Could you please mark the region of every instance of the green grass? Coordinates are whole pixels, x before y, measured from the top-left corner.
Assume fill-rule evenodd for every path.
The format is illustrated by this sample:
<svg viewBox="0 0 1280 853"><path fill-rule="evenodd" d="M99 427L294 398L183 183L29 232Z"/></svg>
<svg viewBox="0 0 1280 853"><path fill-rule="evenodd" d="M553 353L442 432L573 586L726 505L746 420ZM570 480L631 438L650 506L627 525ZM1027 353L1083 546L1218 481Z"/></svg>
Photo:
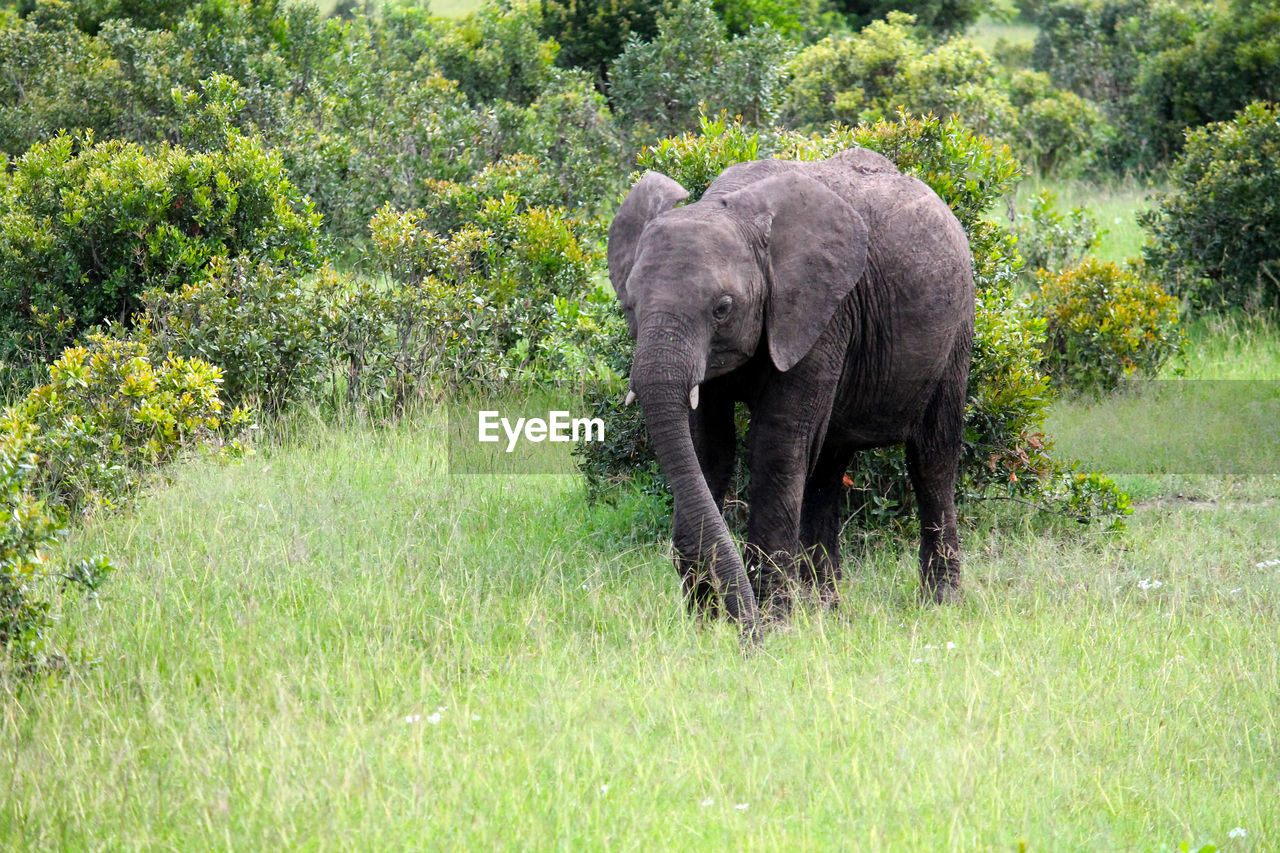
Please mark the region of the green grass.
<svg viewBox="0 0 1280 853"><path fill-rule="evenodd" d="M725 624L700 625L684 615L665 548L634 542L635 506L584 508L573 477L450 477L440 419L420 418L393 428L297 422L240 467L188 464L134 512L78 531L70 550L112 553L120 569L100 598L67 612L58 638L94 650L100 662L55 684L5 685L0 702L0 840L16 849L853 849L880 850L1159 849L1213 841L1226 850L1268 850L1280 843L1278 568L1279 482L1223 478L1205 485L1206 504L1147 503L1123 537L1045 526L1020 512L967 507L967 600L954 608L917 605L913 542L889 538L853 543L840 611L806 611L748 655Z"/></svg>
<svg viewBox="0 0 1280 853"><path fill-rule="evenodd" d="M999 42L1003 41L1011 45L1018 46L1032 47L1038 34L1038 26L1019 19L1008 22L997 21L988 16L984 16L969 28L965 35L989 53L994 53Z"/></svg>
<svg viewBox="0 0 1280 853"><path fill-rule="evenodd" d="M1150 207L1152 195L1160 190L1133 179L1118 180L1108 183L1098 183L1087 181L1044 181L1031 179L1019 186L1014 203L1029 207L1031 196L1046 188L1057 195L1057 208L1063 212L1077 206L1087 208L1095 218L1102 233L1100 244L1093 254L1099 258L1119 263L1141 255L1145 234L1137 222L1138 213Z"/></svg>

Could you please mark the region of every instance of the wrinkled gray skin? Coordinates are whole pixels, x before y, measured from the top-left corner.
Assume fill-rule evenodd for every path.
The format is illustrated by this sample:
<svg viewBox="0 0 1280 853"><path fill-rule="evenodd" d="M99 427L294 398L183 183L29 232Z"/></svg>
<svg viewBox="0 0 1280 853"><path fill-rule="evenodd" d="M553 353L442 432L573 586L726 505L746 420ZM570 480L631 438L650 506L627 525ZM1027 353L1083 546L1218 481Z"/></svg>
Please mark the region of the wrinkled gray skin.
<svg viewBox="0 0 1280 853"><path fill-rule="evenodd" d="M697 612L722 607L752 637L759 637L762 607L785 614L796 591L811 588L830 604L836 600L842 478L858 449L903 443L921 520L920 568L923 594L934 601L952 600L960 591L960 556L954 503L974 320L972 265L966 235L946 204L922 182L902 175L878 153L854 149L821 162L753 161L728 168L697 203L675 207L689 195L676 181L650 171L631 190L609 228L609 272L637 347L630 381L674 497L673 544L687 602ZM749 409L750 514L745 565L721 515L734 464L734 401L744 401Z"/></svg>

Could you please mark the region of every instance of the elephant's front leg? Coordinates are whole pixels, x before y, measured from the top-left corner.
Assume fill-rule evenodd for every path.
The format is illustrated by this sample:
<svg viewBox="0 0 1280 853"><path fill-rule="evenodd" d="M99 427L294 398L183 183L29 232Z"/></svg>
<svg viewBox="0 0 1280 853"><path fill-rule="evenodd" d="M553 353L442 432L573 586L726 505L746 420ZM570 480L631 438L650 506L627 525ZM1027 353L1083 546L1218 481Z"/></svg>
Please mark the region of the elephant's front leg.
<svg viewBox="0 0 1280 853"><path fill-rule="evenodd" d="M704 383L700 408L690 411L691 434L700 466L718 510L722 512L733 472L736 449L736 436L734 424L734 401L714 383ZM711 615L719 600L713 583L714 567L683 556L677 548L675 559L686 605L692 613ZM676 542L694 536L677 500L674 510L673 525Z"/></svg>
<svg viewBox="0 0 1280 853"><path fill-rule="evenodd" d="M838 604L837 583L840 579L840 511L844 496L844 478L853 454L828 447L823 449L806 484L801 521L801 542L806 552L807 562L800 569L816 588L819 599L825 606L833 607Z"/></svg>
<svg viewBox="0 0 1280 853"><path fill-rule="evenodd" d="M809 439L805 433L796 431L795 424L778 424L757 418L752 423L749 443L751 480L746 569L758 602L774 617L784 617L789 613L800 585L804 555L799 536L801 511L808 465Z"/></svg>

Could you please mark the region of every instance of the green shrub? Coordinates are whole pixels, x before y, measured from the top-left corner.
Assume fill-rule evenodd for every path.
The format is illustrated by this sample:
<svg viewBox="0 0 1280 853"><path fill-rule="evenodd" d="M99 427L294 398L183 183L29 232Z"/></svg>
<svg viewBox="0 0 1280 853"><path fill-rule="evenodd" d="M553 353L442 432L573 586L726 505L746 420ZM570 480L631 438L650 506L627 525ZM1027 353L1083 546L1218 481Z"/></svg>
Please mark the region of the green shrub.
<svg viewBox="0 0 1280 853"><path fill-rule="evenodd" d="M473 105L504 100L521 107L533 102L549 83L559 45L553 40L542 40L539 34L540 17L528 2L486 3L444 31L434 49L435 63L442 75L456 82Z"/></svg>
<svg viewBox="0 0 1280 853"><path fill-rule="evenodd" d="M1019 158L1042 173L1073 174L1091 165L1093 149L1109 132L1098 108L1075 94L1052 87L1046 75L1028 71L1008 72L968 38L956 37L935 46L923 40L907 14L891 13L885 21L876 21L852 37L826 39L801 51L792 61L783 114L788 125L805 130L822 130L834 122L867 124L894 117L899 109L961 119L969 128L989 138L1010 145Z"/></svg>
<svg viewBox="0 0 1280 853"><path fill-rule="evenodd" d="M1154 271L1160 274L1174 295L1186 298L1195 308L1242 307L1250 310L1267 306L1280 306L1280 170L1280 107L1258 103L1247 107L1230 120L1188 132L1185 149L1169 170L1170 190L1138 219L1150 233L1144 255Z"/></svg>
<svg viewBox="0 0 1280 853"><path fill-rule="evenodd" d="M654 146L642 148L637 157L637 165L640 171L654 170L669 176L679 175L679 181L695 198L699 197L723 170L736 163L757 159L760 149L759 134L743 127L740 122L729 120L723 112L715 119L702 114L699 118L699 131L661 139Z"/></svg>
<svg viewBox="0 0 1280 853"><path fill-rule="evenodd" d="M1048 76L1041 72L1024 70L1013 73L1007 84L1008 98L1017 116L1005 136L1022 161L1042 175L1075 176L1094 166L1097 150L1109 144L1114 132L1103 116L1102 110L1094 103L1070 91L1054 88Z"/></svg>
<svg viewBox="0 0 1280 853"><path fill-rule="evenodd" d="M836 122L848 124L869 123L885 118L885 110L896 110L897 80L906 64L924 53L925 47L912 29L913 17L892 11L884 21L873 21L854 36L830 36L800 51L789 62L789 80L782 109L783 120L790 127L806 130L821 130Z"/></svg>
<svg viewBox="0 0 1280 853"><path fill-rule="evenodd" d="M24 662L38 654L44 630L49 624L49 602L40 599L38 587L49 571L46 551L57 539L64 526L60 518L47 512L41 503L28 494L29 481L37 460L28 448L28 438L25 432L0 431L0 644L6 660L14 658Z"/></svg>
<svg viewBox="0 0 1280 853"><path fill-rule="evenodd" d="M151 290L141 295L142 311L137 317L131 338L145 344L153 361L162 361L167 354L206 360L221 369L223 400L232 405L250 404L268 413L278 412L287 403L315 398L329 373L328 347L319 323L317 299L295 272L279 269L266 262L254 263L246 259L213 258L200 278L173 291ZM320 272L321 277L335 275L327 268Z"/></svg>
<svg viewBox="0 0 1280 853"><path fill-rule="evenodd" d="M45 363L73 336L106 319L126 320L137 309L143 290L172 288L199 275L211 258L244 256L304 269L316 263L318 217L290 183L279 160L254 140L231 133L220 151L195 154L167 144L148 150L133 144L62 134L29 150L0 181L0 357L24 368Z"/></svg>
<svg viewBox="0 0 1280 853"><path fill-rule="evenodd" d="M559 62L563 65L585 68L603 82L607 74L608 66L621 54L632 36L646 41L656 36L658 16L666 4L660 0L615 0L609 3L582 2L578 0L541 0L541 32L544 37L552 38L560 45Z"/></svg>
<svg viewBox="0 0 1280 853"><path fill-rule="evenodd" d="M1090 252L1097 248L1101 237L1095 217L1086 209L1079 206L1061 214L1057 209L1057 195L1049 190L1043 190L1031 197L1031 205L1028 213L1020 214L1010 205L1013 230L1019 253L1024 261L1024 278L1033 280L1040 270L1055 272L1080 264Z"/></svg>
<svg viewBox="0 0 1280 853"><path fill-rule="evenodd" d="M30 493L32 476L40 462L31 449L31 425L10 422L0 432L0 676L10 671L31 675L62 663L62 655L48 648L46 633L52 622L50 594L73 585L94 591L114 569L109 561L101 556L84 559L65 567L54 560L48 552L65 530L65 515L56 507L48 507Z"/></svg>
<svg viewBox="0 0 1280 853"><path fill-rule="evenodd" d="M756 28L741 36L729 38L724 25L707 0L681 0L658 19L658 35L648 43L633 37L611 69L610 95L616 114L637 140L646 141L696 128L701 113L727 111L755 126L769 125L777 114L783 91L784 64L791 47L771 27Z"/></svg>
<svg viewBox="0 0 1280 853"><path fill-rule="evenodd" d="M441 375L453 382L500 381L518 376L559 375L571 348L562 337L581 325L589 332L595 323L583 314L584 304L594 289L591 282L600 261L595 225L569 217L563 209L525 206L516 194L507 191L500 197L463 196L466 224L452 231L436 234L428 225L441 214L423 210L397 211L386 205L371 221L375 256L399 286L395 292L415 303L439 342L432 347Z"/></svg>
<svg viewBox="0 0 1280 853"><path fill-rule="evenodd" d="M1111 481L1081 472L1051 457L1052 445L1042 430L1053 391L1040 365L1045 322L1025 312L1013 298L1012 285L1020 265L1012 236L988 219L989 208L1018 180L1018 168L1006 149L997 149L957 121L942 123L935 118L914 119L904 116L896 122L853 128L837 128L823 135L783 134L766 153L788 159L819 159L856 145L876 150L893 160L902 171L926 181L951 207L969 234L978 290L973 363L970 378L962 477L965 493L971 497L1018 497L1070 515L1116 521L1128 512L1127 498ZM601 386L588 396L595 416L606 419L606 441L580 445L577 453L590 496L603 497L619 483L630 483L647 492L665 496L665 485L637 409L622 407L625 385L619 381ZM648 169L657 166L700 196L710 173L733 159L733 152L765 153L765 143L739 126L712 125L713 133L700 137L689 135L660 147L665 156L643 163ZM849 507L866 524L877 524L905 514L912 506L901 451L893 448L864 453L852 473ZM629 374L632 343L619 323L601 343L603 358L620 378Z"/></svg>
<svg viewBox="0 0 1280 853"><path fill-rule="evenodd" d="M921 27L936 33L953 33L961 31L977 20L982 13L996 9L998 5L988 0L833 0L833 5L837 11L844 15L852 28L861 28L896 11L911 14Z"/></svg>
<svg viewBox="0 0 1280 853"><path fill-rule="evenodd" d="M1031 309L1045 321L1047 333L1044 348L1044 367L1061 385L1076 390L1112 390L1121 379L1155 377L1164 363L1183 349L1177 300L1165 293L1158 284L1143 277L1139 272L1122 269L1112 263L1089 259L1078 266L1055 274L1043 271L1038 274L1039 289L1030 297Z"/></svg>
<svg viewBox="0 0 1280 853"><path fill-rule="evenodd" d="M0 432L30 436L28 449L39 460L31 473L30 487L34 494L72 514L113 508L128 500L155 468L199 447L224 456L236 456L243 452L242 433L248 428L249 414L241 408L226 413L219 395L221 371L204 361L171 356L157 367L150 363L143 343L90 335L85 346L69 347L49 369L50 380L7 409L0 420Z"/></svg>
<svg viewBox="0 0 1280 853"><path fill-rule="evenodd" d="M1181 149L1185 128L1226 120L1253 100L1280 101L1280 12L1273 3L1256 0L1229 0L1219 3L1180 4L1166 0L1059 0L1046 4L1039 15L1040 29L1033 57L1036 67L1049 73L1056 85L1067 88L1103 106L1118 133L1107 147L1107 162L1116 169L1164 164Z"/></svg>

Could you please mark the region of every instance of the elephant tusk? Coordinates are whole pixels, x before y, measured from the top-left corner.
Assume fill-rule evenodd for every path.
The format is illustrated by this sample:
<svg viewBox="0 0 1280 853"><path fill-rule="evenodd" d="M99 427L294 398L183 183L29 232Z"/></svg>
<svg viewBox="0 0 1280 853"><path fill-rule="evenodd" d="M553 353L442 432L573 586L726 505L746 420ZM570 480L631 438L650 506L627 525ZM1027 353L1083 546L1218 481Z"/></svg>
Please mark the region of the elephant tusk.
<svg viewBox="0 0 1280 853"><path fill-rule="evenodd" d="M695 410L698 408L699 400L699 385L694 385L690 391L689 400L691 409Z"/></svg>
<svg viewBox="0 0 1280 853"><path fill-rule="evenodd" d="M632 405L636 399L636 395L634 390L629 389L624 401L623 405L628 406Z"/></svg>

